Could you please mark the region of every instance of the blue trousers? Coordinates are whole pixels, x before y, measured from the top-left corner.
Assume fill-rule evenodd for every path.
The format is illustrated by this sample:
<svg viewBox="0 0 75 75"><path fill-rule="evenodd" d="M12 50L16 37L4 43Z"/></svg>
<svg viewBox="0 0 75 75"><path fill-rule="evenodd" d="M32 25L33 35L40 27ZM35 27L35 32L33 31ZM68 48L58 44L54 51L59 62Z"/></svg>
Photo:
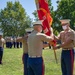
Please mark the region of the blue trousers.
<svg viewBox="0 0 75 75"><path fill-rule="evenodd" d="M36 58L28 58L28 75L44 75L44 68L43 61L42 57L38 57Z"/></svg>
<svg viewBox="0 0 75 75"><path fill-rule="evenodd" d="M3 53L3 49L4 48L0 47L0 65L2 63Z"/></svg>
<svg viewBox="0 0 75 75"><path fill-rule="evenodd" d="M24 75L28 75L27 63L28 58L28 54L24 54L24 60L23 58L24 62Z"/></svg>
<svg viewBox="0 0 75 75"><path fill-rule="evenodd" d="M62 50L61 59L61 65L62 75L73 75L73 71L74 63L74 50Z"/></svg>

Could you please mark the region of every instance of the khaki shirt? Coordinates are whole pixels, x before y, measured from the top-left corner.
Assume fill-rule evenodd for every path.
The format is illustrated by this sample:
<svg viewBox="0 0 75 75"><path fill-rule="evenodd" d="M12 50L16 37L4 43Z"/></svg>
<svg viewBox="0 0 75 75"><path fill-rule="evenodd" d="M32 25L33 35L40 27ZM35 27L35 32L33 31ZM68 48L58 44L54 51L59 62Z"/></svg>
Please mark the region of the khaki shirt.
<svg viewBox="0 0 75 75"><path fill-rule="evenodd" d="M28 39L24 38L22 43L23 45L23 53L28 53L28 49L27 40Z"/></svg>
<svg viewBox="0 0 75 75"><path fill-rule="evenodd" d="M7 37L6 40L6 42L13 42L13 39L11 37Z"/></svg>
<svg viewBox="0 0 75 75"><path fill-rule="evenodd" d="M0 40L0 47L4 47L5 40L2 38Z"/></svg>
<svg viewBox="0 0 75 75"><path fill-rule="evenodd" d="M18 37L16 40L16 41L21 42L22 42L23 48L23 53L28 53L28 47L27 42L27 38L23 37Z"/></svg>
<svg viewBox="0 0 75 75"><path fill-rule="evenodd" d="M44 41L48 42L52 40L52 38L42 33L36 32L38 31L34 31L29 35L28 40L28 55L31 56L42 56L42 54L43 42Z"/></svg>
<svg viewBox="0 0 75 75"><path fill-rule="evenodd" d="M61 41L61 43L63 43L67 41L67 39L74 40L74 34L72 30L73 29L69 29L67 32L63 31L60 32L59 36L58 36ZM73 48L74 47L74 43L72 42L64 46L64 48Z"/></svg>

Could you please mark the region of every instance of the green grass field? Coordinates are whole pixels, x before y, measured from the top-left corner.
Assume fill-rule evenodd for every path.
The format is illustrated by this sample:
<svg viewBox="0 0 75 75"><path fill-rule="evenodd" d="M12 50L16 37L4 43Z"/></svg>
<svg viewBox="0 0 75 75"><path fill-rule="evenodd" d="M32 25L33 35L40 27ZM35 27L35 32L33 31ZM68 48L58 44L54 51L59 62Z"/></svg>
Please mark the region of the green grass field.
<svg viewBox="0 0 75 75"><path fill-rule="evenodd" d="M10 49L5 48L4 51L3 61L3 65L0 65L0 75L23 75L23 70L22 57L22 48L18 49L14 48ZM43 57L45 65L45 75L61 75L60 59L61 51L62 50L58 50L56 51L58 62L58 64L56 63L54 55L54 51L47 48L44 50L43 51ZM75 73L74 71L74 75L75 75ZM75 69L73 70L75 71Z"/></svg>

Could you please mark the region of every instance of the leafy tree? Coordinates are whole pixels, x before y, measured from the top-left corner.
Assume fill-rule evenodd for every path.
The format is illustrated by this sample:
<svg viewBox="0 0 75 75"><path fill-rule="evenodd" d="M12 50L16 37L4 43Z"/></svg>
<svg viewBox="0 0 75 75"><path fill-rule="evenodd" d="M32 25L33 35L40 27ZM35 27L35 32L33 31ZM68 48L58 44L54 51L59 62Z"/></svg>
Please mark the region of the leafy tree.
<svg viewBox="0 0 75 75"><path fill-rule="evenodd" d="M37 10L33 10L35 11L31 14L33 14L35 18L34 20L37 21L38 19L38 17Z"/></svg>
<svg viewBox="0 0 75 75"><path fill-rule="evenodd" d="M74 30L75 24L75 20L74 22L75 18L75 0L59 0L61 1L58 0L57 3L58 3L58 7L56 13L57 11L57 17L60 19L70 19L71 21L71 28L73 28Z"/></svg>
<svg viewBox="0 0 75 75"><path fill-rule="evenodd" d="M27 16L27 14L22 6L19 2L13 2L15 3L9 2L7 2L7 6L2 10L1 8L0 15L0 29L1 27L4 33L4 36L8 35L6 36L17 35L15 36L20 35L24 34L25 30L25 28L26 28L30 27L31 23L31 20L29 16Z"/></svg>

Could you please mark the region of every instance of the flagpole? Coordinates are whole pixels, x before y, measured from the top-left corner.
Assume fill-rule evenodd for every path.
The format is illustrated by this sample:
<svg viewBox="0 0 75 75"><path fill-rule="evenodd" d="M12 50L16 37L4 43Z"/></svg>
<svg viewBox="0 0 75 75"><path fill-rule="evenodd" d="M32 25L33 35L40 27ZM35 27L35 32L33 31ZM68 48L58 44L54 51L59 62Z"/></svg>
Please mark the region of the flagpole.
<svg viewBox="0 0 75 75"><path fill-rule="evenodd" d="M56 52L54 48L54 54L56 62L57 63L58 63L57 58ZM50 7L48 7L49 9L50 11ZM49 20L48 23L49 25ZM53 34L53 29L52 32ZM55 46L54 44L53 46ZM50 24L50 26L51 26L51 25Z"/></svg>
<svg viewBox="0 0 75 75"><path fill-rule="evenodd" d="M54 48L54 54L56 62L57 63L58 63L57 58L56 52Z"/></svg>
<svg viewBox="0 0 75 75"><path fill-rule="evenodd" d="M56 40L54 40L50 42L50 43L53 48L54 54L56 62L57 63L58 63L57 58L56 52L54 48L56 45Z"/></svg>

